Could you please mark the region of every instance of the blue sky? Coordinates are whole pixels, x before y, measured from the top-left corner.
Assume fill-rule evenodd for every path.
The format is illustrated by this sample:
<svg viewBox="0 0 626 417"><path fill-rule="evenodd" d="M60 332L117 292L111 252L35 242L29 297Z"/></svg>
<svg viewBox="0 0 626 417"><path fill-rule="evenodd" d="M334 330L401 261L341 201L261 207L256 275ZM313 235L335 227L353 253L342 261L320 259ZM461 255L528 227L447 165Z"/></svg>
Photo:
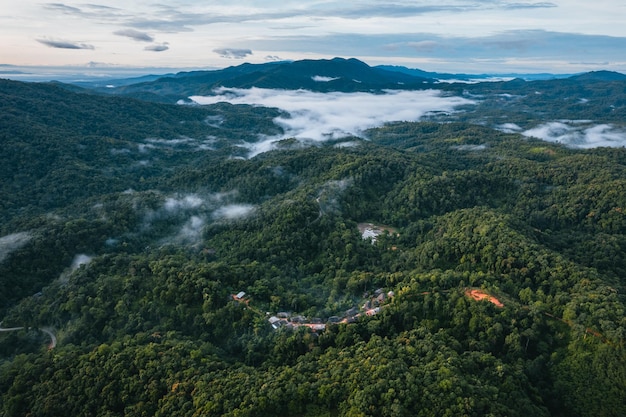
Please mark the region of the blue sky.
<svg viewBox="0 0 626 417"><path fill-rule="evenodd" d="M522 0L352 1L295 1L285 0L243 1L233 0L228 2L177 0L167 2L112 0L89 3L51 3L29 0L1 1L11 6L0 8L0 64L51 66L208 68L217 68L248 62L260 63L274 60L343 57L356 57L371 65L392 64L434 71L479 73L540 72L567 73L604 69L626 72L626 0L586 0L526 1Z"/></svg>

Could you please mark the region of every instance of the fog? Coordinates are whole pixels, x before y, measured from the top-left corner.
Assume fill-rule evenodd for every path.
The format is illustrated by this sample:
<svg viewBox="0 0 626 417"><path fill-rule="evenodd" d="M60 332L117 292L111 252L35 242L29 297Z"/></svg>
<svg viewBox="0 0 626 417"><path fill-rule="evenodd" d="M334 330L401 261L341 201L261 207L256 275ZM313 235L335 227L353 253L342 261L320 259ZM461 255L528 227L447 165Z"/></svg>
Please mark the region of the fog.
<svg viewBox="0 0 626 417"><path fill-rule="evenodd" d="M609 124L591 125L589 121L562 120L546 123L521 133L525 136L538 138L550 142L561 143L567 146L578 148L613 147L622 147L626 145L626 129Z"/></svg>
<svg viewBox="0 0 626 417"><path fill-rule="evenodd" d="M318 192L318 196L316 200L319 206L320 212L320 216L327 213L334 212L338 212L342 209L339 202L341 196L346 189L353 184L353 180L350 178L347 179L327 181Z"/></svg>
<svg viewBox="0 0 626 417"><path fill-rule="evenodd" d="M85 254L78 254L74 256L71 265L62 272L59 277L59 282L66 284L69 280L69 278L73 272L79 269L82 265L86 265L92 261L93 257Z"/></svg>
<svg viewBox="0 0 626 417"><path fill-rule="evenodd" d="M210 96L193 96L189 98L197 103L205 105L225 102L278 108L288 113L273 120L284 130L284 134L279 136L261 137L259 142L245 145L250 151L249 157L274 149L278 140L289 138L295 138L302 142L317 143L350 136L363 137L362 132L369 128L378 127L388 122L397 121L415 121L432 112L453 112L458 106L476 103L471 100L456 96L447 96L439 90L405 91L389 90L379 94L361 92L355 93L344 93L338 92L320 93L303 90L279 90L258 88L242 89L221 87L215 91L216 95Z"/></svg>
<svg viewBox="0 0 626 417"><path fill-rule="evenodd" d="M254 210L254 206L245 204L229 204L231 205L226 205L219 208L213 212L212 217L217 220L235 220L245 218L249 216Z"/></svg>
<svg viewBox="0 0 626 417"><path fill-rule="evenodd" d="M518 133L522 131L523 129L518 125L514 123L503 123L505 124L497 125L495 128L500 131L504 133Z"/></svg>
<svg viewBox="0 0 626 417"><path fill-rule="evenodd" d="M316 76L311 77L313 81L318 82L328 82L336 80L340 78L341 77L332 77L316 75Z"/></svg>
<svg viewBox="0 0 626 417"><path fill-rule="evenodd" d="M20 232L0 237L0 262L2 262L13 252L19 249L24 246L32 239L32 234L25 232Z"/></svg>
<svg viewBox="0 0 626 417"><path fill-rule="evenodd" d="M183 210L188 210L197 208L201 206L204 202L204 200L198 196L194 194L190 194L182 197L176 198L171 197L167 198L164 204L164 209L168 212L177 212Z"/></svg>
<svg viewBox="0 0 626 417"><path fill-rule="evenodd" d="M70 269L72 272L78 269L82 265L86 265L90 262L91 262L92 258L91 256L84 254L79 254L74 257L74 258L70 267Z"/></svg>
<svg viewBox="0 0 626 417"><path fill-rule="evenodd" d="M212 222L238 220L243 219L251 215L255 209L254 205L235 203L240 195L236 189L227 192L213 193L185 193L162 195L161 203L150 208L134 207L140 214L142 218L139 228L134 234L138 236L148 236L156 231L160 235L157 241L158 245L197 245L201 243L206 226ZM123 237L109 237L105 243L110 246L115 246L121 241Z"/></svg>
<svg viewBox="0 0 626 417"><path fill-rule="evenodd" d="M184 137L173 139L149 138L145 139L146 144L139 144L138 147L141 152L145 152L151 149L159 149L176 150L177 148L185 150L192 150L199 151L214 150L215 138L210 136L202 140L188 137Z"/></svg>
<svg viewBox="0 0 626 417"><path fill-rule="evenodd" d="M163 240L163 243L174 244L196 244L200 242L202 238L202 234L206 223L203 217L193 215L189 219L189 220L185 222L179 231L177 235L170 239Z"/></svg>

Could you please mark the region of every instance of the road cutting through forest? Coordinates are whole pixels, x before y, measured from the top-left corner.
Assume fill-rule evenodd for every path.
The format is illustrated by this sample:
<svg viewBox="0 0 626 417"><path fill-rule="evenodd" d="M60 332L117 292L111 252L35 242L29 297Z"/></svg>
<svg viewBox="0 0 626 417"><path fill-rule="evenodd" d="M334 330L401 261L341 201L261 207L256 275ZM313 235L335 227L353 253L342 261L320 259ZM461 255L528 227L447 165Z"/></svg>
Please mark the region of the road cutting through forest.
<svg viewBox="0 0 626 417"><path fill-rule="evenodd" d="M51 340L49 344L48 345L48 350L54 349L55 348L57 344L57 340L56 336L52 331L50 328L41 328L37 330L39 330L45 333L49 336ZM0 332L6 332L17 331L25 329L24 327L20 327L4 328L0 327ZM29 328L26 330L30 330L33 328Z"/></svg>

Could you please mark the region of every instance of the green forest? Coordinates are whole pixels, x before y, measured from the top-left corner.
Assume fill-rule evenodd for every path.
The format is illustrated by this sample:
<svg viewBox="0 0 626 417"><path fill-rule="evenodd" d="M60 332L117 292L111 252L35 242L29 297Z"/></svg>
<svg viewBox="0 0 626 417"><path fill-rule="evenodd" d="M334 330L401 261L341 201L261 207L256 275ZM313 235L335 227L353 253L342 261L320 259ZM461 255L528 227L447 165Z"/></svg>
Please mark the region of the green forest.
<svg viewBox="0 0 626 417"><path fill-rule="evenodd" d="M51 84L29 84L0 79L0 330L0 345L0 413L4 416L325 416L626 416L626 148L574 149L470 123L476 113L454 120L392 123L366 132L366 138L345 138L303 148L286 139L276 149L248 159L239 143L281 131L273 122L280 110L242 105L178 106L115 96L103 96ZM375 237L364 237L358 226L372 223L385 231ZM474 289L498 299L501 305L467 296ZM495 104L484 103L485 116L495 112ZM544 94L535 106L548 106ZM273 326L275 316L285 325Z"/></svg>

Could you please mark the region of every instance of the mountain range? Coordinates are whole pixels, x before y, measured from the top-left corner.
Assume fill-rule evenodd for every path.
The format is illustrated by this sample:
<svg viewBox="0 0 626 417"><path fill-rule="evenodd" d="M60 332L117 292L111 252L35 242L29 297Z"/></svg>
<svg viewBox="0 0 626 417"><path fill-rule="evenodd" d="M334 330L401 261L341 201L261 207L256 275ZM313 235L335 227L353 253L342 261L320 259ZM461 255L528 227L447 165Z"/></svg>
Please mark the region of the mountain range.
<svg viewBox="0 0 626 417"><path fill-rule="evenodd" d="M161 77L151 76L146 80L136 79L112 80L95 84L81 83L85 87L94 88L101 93L126 95L143 99L175 103L192 95L211 95L217 87L240 88L261 88L295 90L302 89L319 92L360 92L381 91L386 89L397 90L417 90L433 88L444 89L455 88L441 84L441 80L455 80L462 84L470 80L475 82L492 76L486 75L448 74L429 72L402 67L386 66L372 67L356 59L335 58L328 60L305 60L289 62L277 62L262 64L244 64L218 70L181 72ZM579 81L618 81L626 79L626 75L614 72L604 71L576 75L568 77L560 77L543 74L527 77L531 80L549 78L555 85L564 80Z"/></svg>

